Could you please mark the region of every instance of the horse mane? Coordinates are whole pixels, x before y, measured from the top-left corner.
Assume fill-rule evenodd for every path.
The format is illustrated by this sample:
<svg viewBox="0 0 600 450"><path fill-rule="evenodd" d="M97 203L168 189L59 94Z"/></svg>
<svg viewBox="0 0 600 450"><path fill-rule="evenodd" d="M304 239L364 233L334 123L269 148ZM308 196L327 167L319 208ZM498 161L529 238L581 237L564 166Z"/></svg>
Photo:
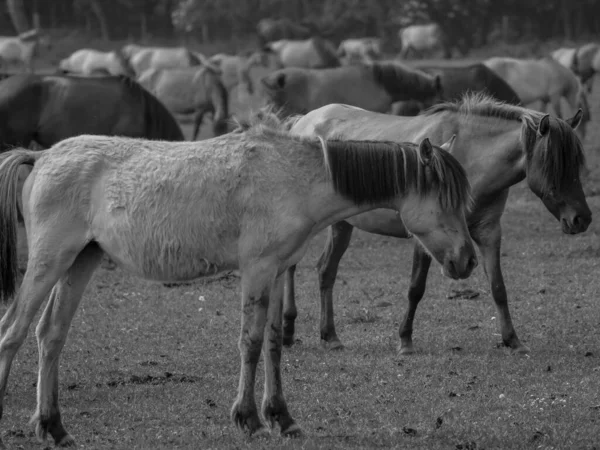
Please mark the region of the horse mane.
<svg viewBox="0 0 600 450"><path fill-rule="evenodd" d="M184 136L177 122L173 116L159 100L134 80L127 76L123 75L119 75L114 77L121 82L127 89L130 94L141 103L144 113L145 133L144 138L151 139L173 141L181 141L185 140Z"/></svg>
<svg viewBox="0 0 600 450"><path fill-rule="evenodd" d="M248 118L246 133L277 143L277 138L287 140L280 144L285 146L289 139L309 145L311 149L322 152L325 167L330 177L335 191L357 204L373 204L391 201L402 193L413 192L422 197L436 195L441 208L452 211L471 206L470 186L464 167L448 152L434 145L431 162L427 166L421 158L416 144L408 142L401 143L386 141L327 139L305 137L292 134L290 129L300 117L282 118L272 109L266 109Z"/></svg>
<svg viewBox="0 0 600 450"><path fill-rule="evenodd" d="M130 76L135 76L135 71L129 60L123 52L122 48L118 48L112 51L114 52L114 53L117 58L122 66L123 66Z"/></svg>
<svg viewBox="0 0 600 450"><path fill-rule="evenodd" d="M383 87L391 96L404 95L408 92L414 93L414 98L433 97L438 93L436 77L419 70L412 69L398 62L387 61L385 62L377 62L363 63L364 66L370 68L375 81Z"/></svg>
<svg viewBox="0 0 600 450"><path fill-rule="evenodd" d="M316 50L320 57L324 62L327 67L340 67L341 65L340 61L337 55L335 50L330 48L327 41L322 38L318 36L313 36L311 40Z"/></svg>
<svg viewBox="0 0 600 450"><path fill-rule="evenodd" d="M585 166L585 158L581 141L572 128L566 121L552 118L550 122L549 138L541 149L538 157L541 165L542 185L543 192L551 192L553 188L561 189L571 184L574 179L578 179L581 168ZM532 159L538 139L537 132L540 121L546 114L519 106L509 104L499 101L488 95L481 93L469 93L464 95L462 99L456 101L437 104L420 113L420 115L429 116L445 112L454 112L469 120L478 116L510 121L517 121L522 123L521 143L524 147L528 160Z"/></svg>

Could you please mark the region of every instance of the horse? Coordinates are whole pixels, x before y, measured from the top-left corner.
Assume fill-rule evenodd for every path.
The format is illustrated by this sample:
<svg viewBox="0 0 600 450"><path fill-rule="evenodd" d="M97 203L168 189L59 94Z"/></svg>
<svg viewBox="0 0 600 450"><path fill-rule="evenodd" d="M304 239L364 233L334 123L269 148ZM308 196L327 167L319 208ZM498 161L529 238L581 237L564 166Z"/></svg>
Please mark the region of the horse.
<svg viewBox="0 0 600 450"><path fill-rule="evenodd" d="M580 169L585 165L582 143L574 132L581 119L581 110L567 121L535 111L502 103L480 94L467 96L460 101L438 104L416 117L401 117L371 112L345 105L332 104L313 111L298 120L291 131L302 136L317 134L324 137L335 136L345 139L418 140L425 134L439 142L452 135L458 136L453 154L465 168L471 184L474 203L467 216L470 234L479 248L495 305L503 343L517 353L526 353L530 350L521 343L514 328L509 310L506 289L500 264L502 235L501 222L510 187L526 178L530 189L540 198L548 210L560 223L564 234L584 233L591 221L591 212L587 204L580 180ZM340 261L350 242L353 228L381 235L403 238L409 238L411 233L404 231L399 218L382 210L376 210L338 222L330 227L324 250L317 265L321 298L321 343L325 349L336 349L344 347L336 334L333 315L333 289ZM401 355L415 352L412 339L413 323L417 307L424 294L431 259L420 246L415 245L411 278L408 294L408 307L399 329ZM284 345L293 345L295 321L297 314L294 296L294 265L287 273L287 292L284 302Z"/></svg>
<svg viewBox="0 0 600 450"><path fill-rule="evenodd" d="M507 82L490 69L481 63L436 64L415 62L410 66L430 74L439 76L443 87L443 99L447 101L460 100L466 93L484 93L500 101L516 105L521 105L521 101L516 93ZM433 105L414 100L403 102L397 102L392 105L391 114L409 116L417 115L421 111Z"/></svg>
<svg viewBox="0 0 600 450"><path fill-rule="evenodd" d="M294 23L289 18L274 19L266 18L260 20L257 25L256 30L259 46L263 46L270 42L285 39L298 40L307 39L311 37L312 32L310 28L304 25Z"/></svg>
<svg viewBox="0 0 600 450"><path fill-rule="evenodd" d="M130 44L124 47L123 53L132 55L129 59L130 65L138 76L150 68L157 69L169 69L184 68L198 66L208 66L218 72L216 68L212 67L205 56L200 53L192 51L184 47L142 47L138 46L134 47Z"/></svg>
<svg viewBox="0 0 600 450"><path fill-rule="evenodd" d="M160 102L137 83L126 76L110 76L98 78L74 77L63 75L49 75L17 74L0 82L0 152L18 146L28 146L33 140L43 148L47 148L64 139L83 134L114 135L178 141L185 138L174 118Z"/></svg>
<svg viewBox="0 0 600 450"><path fill-rule="evenodd" d="M594 75L600 71L600 45L595 43L589 43L577 48L560 48L551 53L551 57L564 66L570 69L580 78L581 82L585 87L588 93L591 93L593 87Z"/></svg>
<svg viewBox="0 0 600 450"><path fill-rule="evenodd" d="M347 64L351 64L357 62L371 62L382 58L381 45L381 39L372 37L368 37L364 38L347 39L341 42L338 48L337 53L338 58Z"/></svg>
<svg viewBox="0 0 600 450"><path fill-rule="evenodd" d="M268 63L265 59L263 52L253 52L248 55L230 55L221 53L211 56L208 60L212 66L216 67L221 72L221 81L231 95L232 90L238 85L243 86L249 95L253 95L254 91L254 86L250 72L252 68L256 66L267 67Z"/></svg>
<svg viewBox="0 0 600 450"><path fill-rule="evenodd" d="M432 76L395 62L373 62L328 69L314 69L288 68L275 71L261 79L267 101L280 108L284 114L304 114L321 106L331 103L344 103L379 112L388 112L393 102L408 100L432 101L441 95L442 89L439 76Z"/></svg>
<svg viewBox="0 0 600 450"><path fill-rule="evenodd" d="M62 73L89 76L101 74L104 75L125 75L131 77L135 77L135 72L129 63L128 59L124 56L120 50L116 50L109 52L104 52L92 49L80 49L71 54L70 56L60 61L59 65L59 69Z"/></svg>
<svg viewBox="0 0 600 450"><path fill-rule="evenodd" d="M563 117L560 100L564 98L572 110L577 110L581 102L581 96L582 92L581 83L572 71L562 65L550 56L539 59L521 59L505 57L494 57L483 61L485 65L506 81L518 95L522 103L526 105L537 101L541 101L544 112L550 102L559 119Z"/></svg>
<svg viewBox="0 0 600 450"><path fill-rule="evenodd" d="M157 97L171 112L178 114L189 114L194 113L194 127L192 139L197 139L205 113L210 112L213 117L213 134L218 136L227 132L229 115L228 98L227 90L216 73L205 67L189 67L191 68L168 69L148 69L139 77L138 82Z"/></svg>
<svg viewBox="0 0 600 450"><path fill-rule="evenodd" d="M18 64L25 68L26 71L33 72L33 60L38 51L39 47L49 50L52 46L49 36L38 29L33 29L17 36L12 36L8 37L4 36L0 37L0 65L3 66L7 64Z"/></svg>
<svg viewBox="0 0 600 450"><path fill-rule="evenodd" d="M336 50L331 42L319 37L314 37L306 40L291 40L285 39L267 43L263 47L263 51L272 56L273 65L278 68L294 67L311 68L329 68L338 67L342 64L336 54Z"/></svg>
<svg viewBox="0 0 600 450"><path fill-rule="evenodd" d="M58 447L76 444L62 424L58 399L58 361L72 320L86 286L104 253L121 267L142 278L161 282L191 280L239 267L241 276L242 324L239 343L241 366L238 393L230 416L239 429L253 435L268 435L256 408L254 388L256 372L264 340L265 380L262 415L272 428L277 422L284 436L299 436L303 432L290 414L283 393L280 365L282 346L282 300L285 269L301 259L313 237L332 223L373 208L393 208L418 241L443 265L446 276L465 279L478 264L464 216L470 201L470 188L463 168L446 149L452 147L453 138L442 148L432 146L427 139L414 143L345 141L297 137L280 128L257 125L248 130L198 142L169 142L105 136L80 136L63 141L44 151L15 150L0 156L0 232L4 238L0 251L0 301L12 298L15 291L15 235L18 194L16 189L19 167L25 164L34 166L23 187L22 200L30 257L21 288L0 322L0 406L1 410L13 359L25 339L34 316L48 293L50 298L36 329L40 355L37 407L32 419L38 438L44 441L51 435Z"/></svg>
<svg viewBox="0 0 600 450"><path fill-rule="evenodd" d="M406 59L410 52L416 55L420 55L429 54L438 50L442 50L446 59L451 58L451 48L447 43L447 38L439 24L435 23L421 25L413 25L402 28L398 31L398 36L401 42L400 59Z"/></svg>

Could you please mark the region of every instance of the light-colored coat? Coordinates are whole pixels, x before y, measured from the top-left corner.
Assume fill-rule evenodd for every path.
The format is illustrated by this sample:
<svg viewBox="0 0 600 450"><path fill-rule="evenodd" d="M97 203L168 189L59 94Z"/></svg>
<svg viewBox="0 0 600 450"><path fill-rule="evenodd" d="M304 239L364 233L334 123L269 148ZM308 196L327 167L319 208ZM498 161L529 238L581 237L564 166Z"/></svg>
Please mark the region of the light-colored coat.
<svg viewBox="0 0 600 450"><path fill-rule="evenodd" d="M276 67L292 67L315 68L327 68L336 67L340 65L335 48L331 42L318 38L312 38L304 40L290 40L284 39L268 43L265 47L266 50L274 55L274 62Z"/></svg>
<svg viewBox="0 0 600 450"><path fill-rule="evenodd" d="M116 51L106 52L100 51L93 49L81 49L76 51L68 57L60 61L59 68L64 72L88 76L96 74L124 75L131 76L135 75L123 59L118 55Z"/></svg>
<svg viewBox="0 0 600 450"><path fill-rule="evenodd" d="M159 69L185 68L200 65L208 65L206 57L200 53L192 51L184 47L156 47L126 46L125 53L131 54L129 61L132 67L138 76L150 68Z"/></svg>
<svg viewBox="0 0 600 450"><path fill-rule="evenodd" d="M412 25L399 30L398 35L401 42L401 47L400 58L406 58L411 52L422 55L431 53L441 49L445 49L444 34L439 24L434 23L423 25Z"/></svg>
<svg viewBox="0 0 600 450"><path fill-rule="evenodd" d="M381 50L381 39L372 37L368 37L362 38L347 39L341 42L338 48L337 53L338 57L347 64L351 64L355 62L369 62L380 59L382 55Z"/></svg>
<svg viewBox="0 0 600 450"><path fill-rule="evenodd" d="M0 36L0 64L3 69L5 65L15 64L20 66L33 73L33 61L39 47L50 48L51 44L49 38L35 29L20 35L8 37L4 36Z"/></svg>

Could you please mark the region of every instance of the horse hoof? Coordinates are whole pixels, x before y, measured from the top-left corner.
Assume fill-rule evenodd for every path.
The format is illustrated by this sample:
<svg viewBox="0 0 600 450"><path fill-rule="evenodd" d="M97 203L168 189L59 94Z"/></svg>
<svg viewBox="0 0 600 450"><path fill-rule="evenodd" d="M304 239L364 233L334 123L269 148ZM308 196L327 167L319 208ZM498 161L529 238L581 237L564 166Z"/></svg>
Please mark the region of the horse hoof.
<svg viewBox="0 0 600 450"><path fill-rule="evenodd" d="M526 346L521 344L517 347L512 349L512 354L526 355L530 353L530 349Z"/></svg>
<svg viewBox="0 0 600 450"><path fill-rule="evenodd" d="M267 427L261 426L260 428L250 434L250 436L254 439L266 439L271 437L271 432Z"/></svg>
<svg viewBox="0 0 600 450"><path fill-rule="evenodd" d="M288 348L293 346L294 342L294 338L293 337L285 336L283 338L283 346L288 347Z"/></svg>
<svg viewBox="0 0 600 450"><path fill-rule="evenodd" d="M321 342L321 346L324 350L333 351L340 351L344 350L344 346L339 339L328 341L322 339Z"/></svg>
<svg viewBox="0 0 600 450"><path fill-rule="evenodd" d="M266 429L264 425L260 419L256 410L243 411L241 405L236 401L233 406L231 412L231 419L239 430L251 436L254 436L258 434L263 434L262 430Z"/></svg>
<svg viewBox="0 0 600 450"><path fill-rule="evenodd" d="M62 438L56 445L58 447L76 447L76 443L74 438L69 434L68 434Z"/></svg>
<svg viewBox="0 0 600 450"><path fill-rule="evenodd" d="M401 355L412 355L416 353L416 352L412 344L408 345L400 345L398 348L398 354Z"/></svg>
<svg viewBox="0 0 600 450"><path fill-rule="evenodd" d="M301 438L305 436L305 435L301 428L298 424L294 423L284 430L281 430L281 435L285 437L294 438Z"/></svg>

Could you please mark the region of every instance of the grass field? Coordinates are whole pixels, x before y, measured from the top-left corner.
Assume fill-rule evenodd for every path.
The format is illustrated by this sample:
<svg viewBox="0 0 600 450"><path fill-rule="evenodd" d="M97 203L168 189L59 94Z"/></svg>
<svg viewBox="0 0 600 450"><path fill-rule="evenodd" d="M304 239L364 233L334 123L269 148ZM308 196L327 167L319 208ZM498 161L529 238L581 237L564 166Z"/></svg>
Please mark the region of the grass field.
<svg viewBox="0 0 600 450"><path fill-rule="evenodd" d="M353 241L342 262L335 291L337 332L347 348L341 352L324 352L319 345L319 313L317 279L314 266L323 244L323 234L316 238L297 270L298 317L296 346L284 350L282 366L285 392L290 410L309 436L303 440L280 439L276 430L270 440L251 440L240 435L228 418L236 394L239 366L237 343L240 325L238 279L203 280L192 285L170 288L140 280L122 271L99 269L89 286L74 322L62 357L60 387L63 422L83 449L281 449L415 448L430 449L600 449L600 276L600 222L594 221L587 232L578 236L563 235L557 222L523 183L513 188L504 218L503 267L515 326L521 339L532 350L529 356L515 356L501 346L493 303L481 266L467 281L455 282L442 277L437 266L431 269L427 291L416 318L414 339L418 354L399 358L397 329L406 305L413 242L355 232ZM35 408L35 387L37 380L37 346L32 332L13 364L0 433L9 448L40 448L27 423ZM590 172L585 181L589 204L595 215L600 208L599 128L592 126L586 144ZM448 300L450 290L467 286L481 293L473 300ZM598 123L599 85L591 102L594 121ZM259 368L258 401L262 394L262 362Z"/></svg>

